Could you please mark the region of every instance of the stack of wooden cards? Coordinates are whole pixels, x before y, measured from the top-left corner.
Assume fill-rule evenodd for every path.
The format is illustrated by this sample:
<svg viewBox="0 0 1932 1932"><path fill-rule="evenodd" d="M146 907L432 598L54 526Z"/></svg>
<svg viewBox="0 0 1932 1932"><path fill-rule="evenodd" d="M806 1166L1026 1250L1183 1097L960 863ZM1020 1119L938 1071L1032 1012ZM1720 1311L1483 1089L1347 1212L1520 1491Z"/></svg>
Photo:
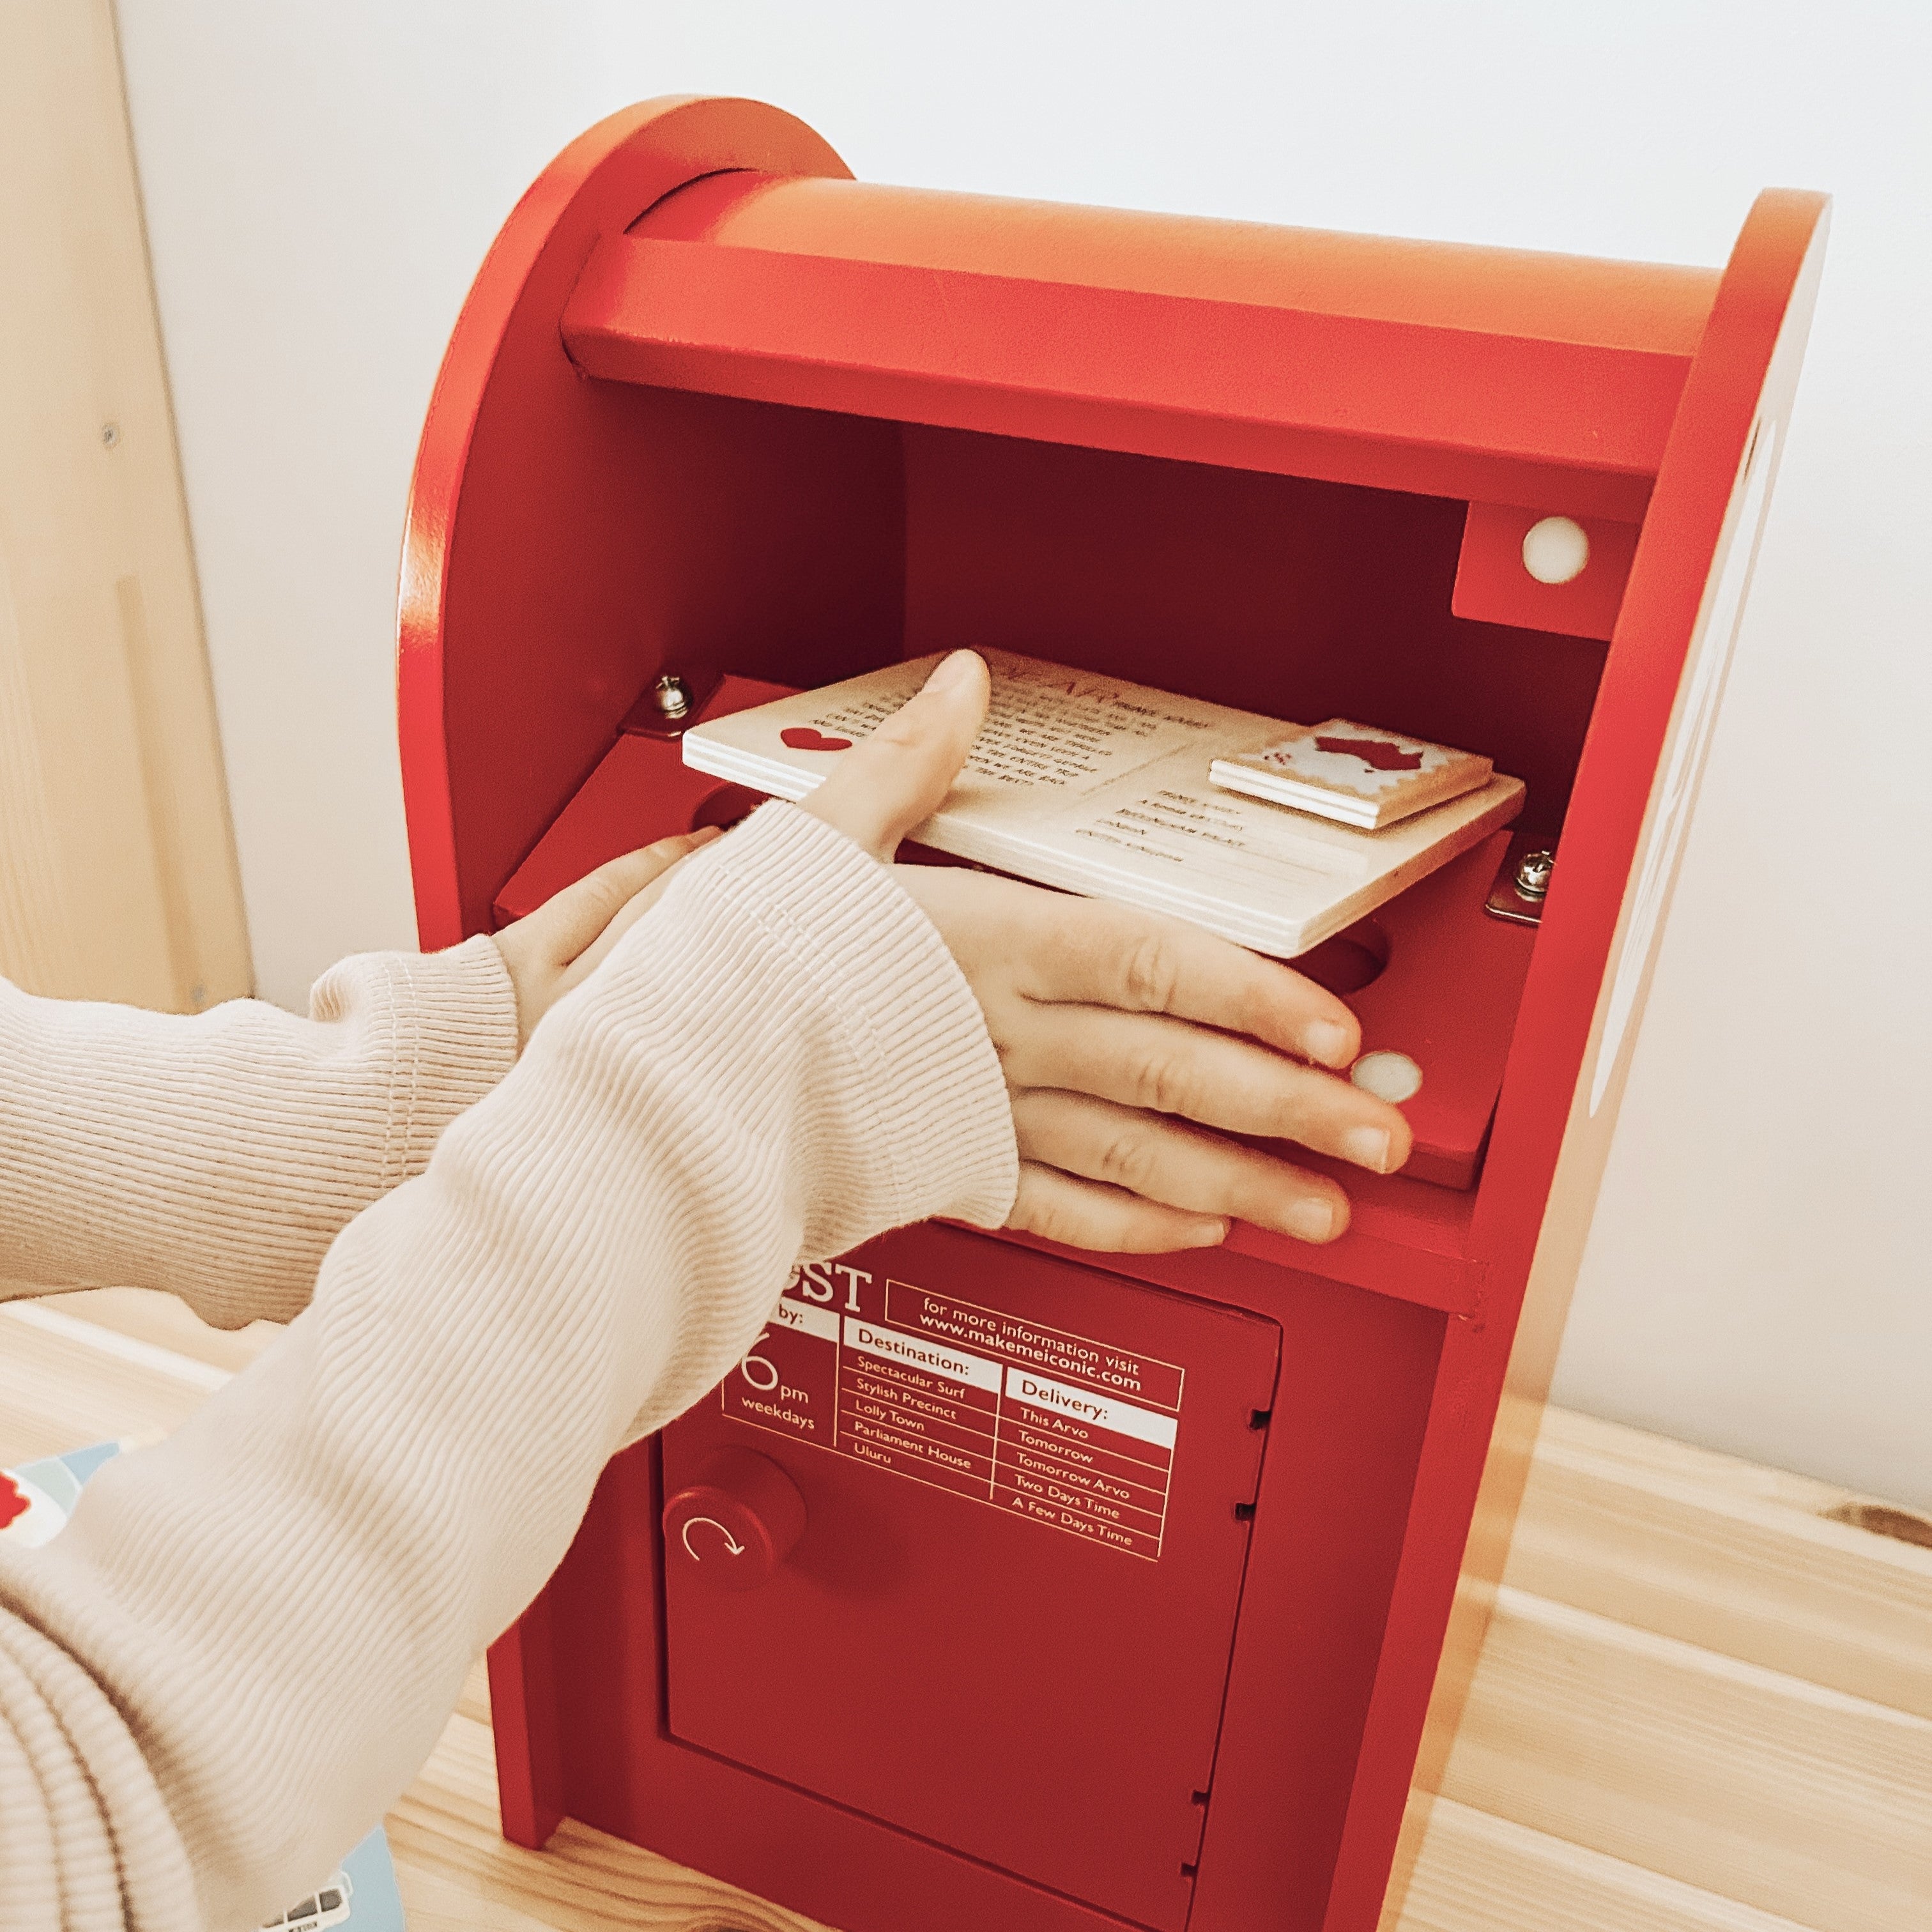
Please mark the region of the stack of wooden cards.
<svg viewBox="0 0 1932 1932"><path fill-rule="evenodd" d="M1291 734L1257 750L1214 760L1209 775L1216 785L1364 829L1376 830L1490 783L1494 770L1490 759L1338 718Z"/></svg>
<svg viewBox="0 0 1932 1932"><path fill-rule="evenodd" d="M912 835L926 846L1042 884L1186 918L1260 952L1291 958L1333 935L1509 822L1521 807L1522 784L1459 752L1454 783L1429 757L1442 748L1338 722L1316 730L997 650L986 650L994 682L988 717L968 765L938 812ZM933 656L694 726L682 740L684 761L694 768L786 800L802 799L836 767L837 759L915 693L939 659ZM1383 806L1376 819L1338 822L1222 788L1210 772L1327 735L1373 750L1318 753L1374 772L1388 759L1396 780L1418 779L1426 795L1364 794L1348 808ZM1382 831L1360 827L1398 819Z"/></svg>

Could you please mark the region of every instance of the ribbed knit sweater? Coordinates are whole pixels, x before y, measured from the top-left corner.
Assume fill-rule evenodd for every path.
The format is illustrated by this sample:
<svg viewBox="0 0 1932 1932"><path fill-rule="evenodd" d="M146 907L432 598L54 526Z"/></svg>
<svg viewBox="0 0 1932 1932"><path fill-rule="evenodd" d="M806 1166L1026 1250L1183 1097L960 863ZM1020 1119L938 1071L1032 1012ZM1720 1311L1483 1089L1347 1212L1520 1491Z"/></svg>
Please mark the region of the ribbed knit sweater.
<svg viewBox="0 0 1932 1932"><path fill-rule="evenodd" d="M308 1021L244 1002L189 1019L32 999L0 982L0 1276L18 1291L116 1283L173 1289L212 1322L293 1318L286 1332L163 1444L116 1458L92 1480L66 1529L41 1550L0 1552L0 1927L8 1932L227 1932L255 1924L310 1886L394 1802L433 1747L475 1656L518 1614L565 1552L607 1458L714 1386L751 1344L796 1261L832 1256L887 1228L938 1213L996 1226L1011 1208L1018 1163L1001 1069L972 994L937 932L881 866L814 818L776 805L680 867L662 900L539 1025L519 1061L513 988L487 938L430 958L376 955L344 962L320 982Z"/></svg>

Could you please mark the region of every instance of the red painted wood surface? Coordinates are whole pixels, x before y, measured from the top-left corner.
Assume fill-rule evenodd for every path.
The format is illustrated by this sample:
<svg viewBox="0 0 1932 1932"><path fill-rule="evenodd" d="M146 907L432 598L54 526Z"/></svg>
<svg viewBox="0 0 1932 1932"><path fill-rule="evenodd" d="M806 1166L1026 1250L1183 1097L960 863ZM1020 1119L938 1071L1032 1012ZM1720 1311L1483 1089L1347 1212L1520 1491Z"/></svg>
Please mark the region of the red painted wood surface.
<svg viewBox="0 0 1932 1932"><path fill-rule="evenodd" d="M1759 196L1735 247L1686 387L1626 590L1510 1052L1472 1236L1487 1273L1484 1321L1449 1335L1361 1757L1324 1926L1331 1932L1372 1924L1388 1889L1411 1777L1426 1794L1438 1774L1475 1652L1468 1634L1448 1650L1453 1668L1436 1682L1459 1585L1473 1617L1499 1576L1534 1436L1526 1418L1544 1400L1609 1144L1634 1033L1624 1037L1606 1103L1588 1108L1594 1054L1602 1048L1607 986L1630 927L1632 880L1660 826L1657 778L1672 746L1688 674L1706 649L1729 655L1736 632L1708 637L1699 628L1733 544L1754 557L1763 524L1740 527L1742 470L1759 425L1780 435L1791 406L1822 260L1826 202L1818 195L1772 190ZM1678 808L1694 806L1701 755ZM1654 959L1655 930L1646 939L1645 989Z"/></svg>
<svg viewBox="0 0 1932 1932"><path fill-rule="evenodd" d="M530 914L559 891L609 860L660 838L696 830L703 824L730 824L754 800L739 788L685 766L676 739L623 734L616 742L494 898L493 919L498 926ZM727 675L692 721L702 722L788 694L789 688Z"/></svg>
<svg viewBox="0 0 1932 1932"><path fill-rule="evenodd" d="M567 148L524 196L494 245L460 314L436 382L416 460L406 524L399 610L398 693L406 808L420 934L425 946L442 946L486 926L494 894L608 747L612 726L672 658L688 665L731 644L742 671L762 629L768 649L814 633L813 580L843 541L832 513L776 482L760 484L737 459L732 419L670 396L591 392L562 350L557 319L591 250L662 196L714 168L757 164L794 172L844 172L836 154L800 122L757 104L696 99L652 102L609 118ZM760 590L795 556L804 565L792 610L760 620ZM687 459L658 469L629 459L646 437ZM842 602L818 628L865 622L868 613ZM746 543L733 517L765 524L756 546ZM884 651L890 630L884 613L872 615Z"/></svg>
<svg viewBox="0 0 1932 1932"><path fill-rule="evenodd" d="M1761 198L1724 274L898 190L856 184L815 134L755 104L693 101L632 110L575 143L513 213L458 323L423 438L405 557L400 674L405 781L424 940L442 944L520 911L600 859L714 811L663 740L619 740L621 719L662 672L805 686L954 644L998 644L1289 718L1351 716L1489 754L1529 787L1523 823L1559 849L1540 929L1501 926L1478 911L1495 854L1473 854L1378 914L1384 969L1353 994L1372 1038L1424 1064L1414 1116L1425 1177L1345 1178L1357 1207L1350 1233L1322 1250L1244 1226L1215 1254L1092 1260L1034 1240L973 1237L968 1252L992 1300L1035 1269L1124 1312L1168 1304L1178 1334L1206 1306L1280 1331L1280 1353L1197 1849L1130 1881L1076 1824L1050 1858L989 1794L963 1796L944 1735L921 1741L910 1669L982 1668L938 1617L836 1552L866 1521L890 1528L913 1575L945 1573L954 1498L922 1508L892 1471L814 1468L810 1441L785 1450L820 1507L782 1574L795 1619L825 1636L842 1604L892 1664L889 1693L840 1706L810 1677L764 1738L703 1638L666 1640L661 1461L683 1451L646 1443L614 1462L558 1576L494 1659L506 1829L529 1843L573 1814L856 1932L1186 1924L1203 1932L1370 1932L1424 1814L1511 1517L1613 1121L1730 640L1762 495L1745 504L1739 475L1752 444L1774 456L1816 278L1822 202L1795 194ZM1465 529L1550 512L1641 526L1610 625L1509 575L1506 542L1472 563ZM1076 1601L1095 1658L1131 1663L1136 1618L1181 1612L1185 1579L1153 1565L1151 1611L1051 1552L992 1551L956 1588ZM1172 1799L1159 1752L1101 1766L1071 1807L1115 1790L1150 1816ZM924 1793L870 1791L868 1745L889 1725L895 1776ZM700 1447L759 1432L713 1413ZM1209 1501L1192 1498L1180 1533L1208 1536Z"/></svg>
<svg viewBox="0 0 1932 1932"><path fill-rule="evenodd" d="M1674 356L1144 292L662 241L646 232L603 244L590 263L565 317L565 341L580 368L599 377L931 424L1441 494L1516 492L1639 514L1688 364ZM1512 399L1492 448L1471 447L1484 394ZM1375 391L1365 395L1357 372L1371 358L1378 370Z"/></svg>
<svg viewBox="0 0 1932 1932"><path fill-rule="evenodd" d="M1532 528L1550 513L1546 506L1472 502L1469 506L1450 608L1459 616L1589 638L1608 640L1613 633L1639 533L1638 524L1597 518L1577 518L1588 544L1588 561L1574 580L1558 584L1538 581L1524 566L1523 542Z"/></svg>
<svg viewBox="0 0 1932 1932"><path fill-rule="evenodd" d="M559 1724L560 1707L550 1600L542 1597L490 1649L488 1659L494 1736L498 1754L500 1808L503 1834L514 1842L535 1848L544 1844L562 1820Z"/></svg>

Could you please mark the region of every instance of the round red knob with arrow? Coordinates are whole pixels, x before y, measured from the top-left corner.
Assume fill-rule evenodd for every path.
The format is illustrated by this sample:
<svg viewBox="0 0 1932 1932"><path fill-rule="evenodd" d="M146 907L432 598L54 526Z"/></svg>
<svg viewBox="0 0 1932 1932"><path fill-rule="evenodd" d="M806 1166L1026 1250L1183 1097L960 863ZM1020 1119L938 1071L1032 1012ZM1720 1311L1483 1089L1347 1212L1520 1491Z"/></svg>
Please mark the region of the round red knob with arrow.
<svg viewBox="0 0 1932 1932"><path fill-rule="evenodd" d="M768 1581L802 1534L806 1518L804 1499L788 1474L772 1460L746 1449L719 1450L700 1467L695 1480L669 1496L662 1518L666 1561L673 1573L682 1572L711 1588L733 1592L753 1589Z"/></svg>

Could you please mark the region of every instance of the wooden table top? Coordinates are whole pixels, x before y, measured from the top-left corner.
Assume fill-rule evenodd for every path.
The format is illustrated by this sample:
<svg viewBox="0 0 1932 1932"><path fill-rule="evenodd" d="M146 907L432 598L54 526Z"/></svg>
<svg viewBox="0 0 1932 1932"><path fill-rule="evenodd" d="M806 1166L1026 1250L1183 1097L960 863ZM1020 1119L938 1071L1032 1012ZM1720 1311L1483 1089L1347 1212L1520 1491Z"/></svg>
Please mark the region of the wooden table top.
<svg viewBox="0 0 1932 1932"><path fill-rule="evenodd" d="M1397 1932L1910 1932L1932 1927L1932 1524L1836 1489L1561 1411L1552 1412L1474 1687ZM806 1919L568 1822L542 1854L506 1845L498 1834L487 1690L480 1664L433 1756L388 1822L399 1882L413 1932L814 1932ZM273 1330L210 1331L169 1297L110 1290L0 1307L0 1464L15 1464L111 1437L146 1436L170 1429L272 1339Z"/></svg>

